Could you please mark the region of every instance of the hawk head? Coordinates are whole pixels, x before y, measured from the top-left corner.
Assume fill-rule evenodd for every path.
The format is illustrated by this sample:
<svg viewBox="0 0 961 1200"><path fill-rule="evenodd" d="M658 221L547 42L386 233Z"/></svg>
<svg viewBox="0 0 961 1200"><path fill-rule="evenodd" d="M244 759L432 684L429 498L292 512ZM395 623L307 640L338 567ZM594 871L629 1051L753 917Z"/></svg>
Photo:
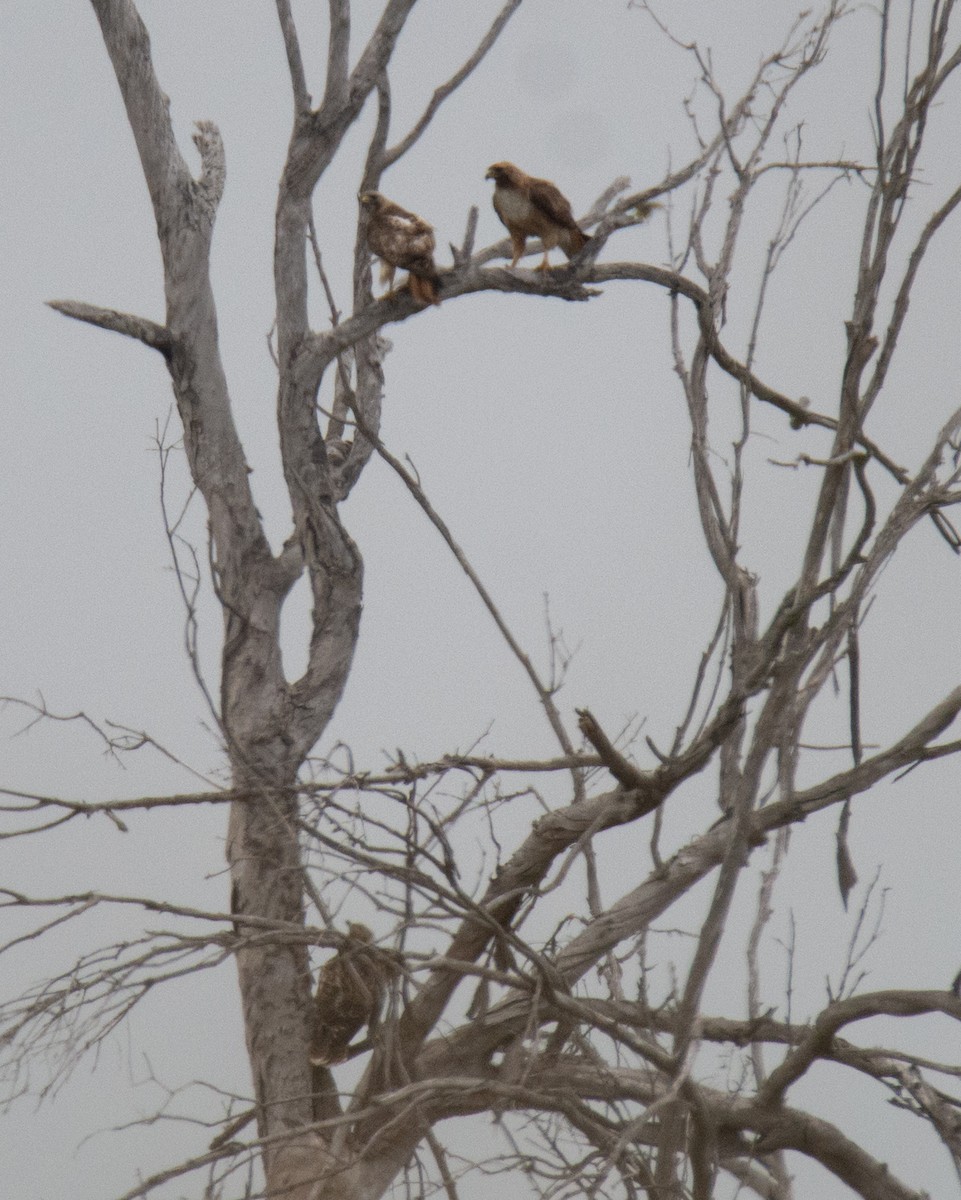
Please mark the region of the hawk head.
<svg viewBox="0 0 961 1200"><path fill-rule="evenodd" d="M487 171L484 179L493 179L496 185L516 186L523 180L523 173L514 164L505 161L492 164Z"/></svg>

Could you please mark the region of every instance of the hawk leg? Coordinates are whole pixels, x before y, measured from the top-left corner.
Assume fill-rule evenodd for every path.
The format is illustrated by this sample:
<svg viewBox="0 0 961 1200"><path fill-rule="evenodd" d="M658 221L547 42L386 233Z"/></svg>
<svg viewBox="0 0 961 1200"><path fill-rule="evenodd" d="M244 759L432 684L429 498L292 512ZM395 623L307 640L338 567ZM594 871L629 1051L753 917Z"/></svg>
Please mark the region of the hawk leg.
<svg viewBox="0 0 961 1200"><path fill-rule="evenodd" d="M511 238L513 253L513 257L510 266L514 268L523 254L526 246L526 236L511 234Z"/></svg>
<svg viewBox="0 0 961 1200"><path fill-rule="evenodd" d="M380 281L381 285L387 285L388 290L385 294L385 298L392 296L394 293L394 285L395 267L381 259L380 274Z"/></svg>

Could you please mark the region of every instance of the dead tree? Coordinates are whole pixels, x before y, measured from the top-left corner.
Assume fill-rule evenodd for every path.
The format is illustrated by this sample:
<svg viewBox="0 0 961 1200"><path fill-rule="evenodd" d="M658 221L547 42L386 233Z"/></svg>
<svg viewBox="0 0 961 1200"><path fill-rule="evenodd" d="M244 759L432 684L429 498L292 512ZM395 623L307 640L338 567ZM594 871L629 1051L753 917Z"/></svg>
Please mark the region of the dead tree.
<svg viewBox="0 0 961 1200"><path fill-rule="evenodd" d="M616 182L581 220L592 239L568 266L542 273L496 265L508 242L475 250L473 224L438 285L444 305L487 290L586 302L608 283L656 289L664 296L670 352L690 421L693 486L706 549L724 599L672 745L633 751L585 708L574 733L555 699L560 679L540 676L415 475L381 439L386 325L420 318L422 308L407 290L374 300L362 217L358 226L352 313L317 331L307 319L313 267L312 194L368 102L379 113L358 190L368 191L428 130L436 110L482 61L520 4L510 0L461 70L438 88L418 123L391 145L390 63L416 0L387 0L375 29L351 67L350 0L330 0L326 85L313 104L289 0L276 0L293 90L292 134L276 200L275 273L278 437L292 516L289 538L273 553L252 497L220 353L208 258L226 167L219 130L202 120L194 137L202 167L194 179L180 152L134 0L92 0L129 117L157 221L168 308L163 323L71 301L55 303L61 313L135 338L164 357L176 399L191 476L209 515L211 581L224 616L218 718L232 777L229 792L106 803L26 796L17 809L26 831L88 815L191 802L229 803L230 913L194 913L160 902L95 895L52 899L71 916L92 905L121 901L204 923L205 935L85 963L3 1009L7 1043L22 1055L107 988L110 1027L137 1001L144 976L173 951L237 960L253 1086L251 1109L232 1115L206 1152L130 1190L137 1197L178 1174L209 1171L208 1195L228 1195L233 1171L259 1159L266 1196L375 1198L400 1181L416 1196L438 1186L455 1200L459 1166L436 1136L440 1121L492 1113L506 1145L500 1168L524 1174L538 1194L709 1198L728 1180L761 1196L790 1200L790 1153L806 1156L870 1200L919 1200L919 1193L832 1122L789 1104L791 1087L820 1061L866 1076L929 1126L961 1174L961 1101L931 1076L959 1074L959 1065L846 1041L848 1025L873 1018L961 1017L961 1000L949 990L841 991L807 1021L764 1008L756 955L790 828L836 808L838 884L846 903L857 875L847 843L848 813L880 781L961 748L943 737L961 709L961 687L940 698L891 745L864 747L859 704L859 629L886 564L915 529L933 526L946 555L961 549L949 509L961 499L961 409L946 413L923 462L910 469L868 433L866 420L883 392L924 259L961 200L961 183L932 201L920 226L907 222L931 116L961 64L954 0L934 0L897 48L881 10L874 160L807 161L785 110L793 91L821 67L844 4L802 17L733 104L723 94L706 55L692 45L698 92L690 107L698 148L689 161L641 192ZM358 638L364 564L339 509L374 453L389 463L457 558L528 677L559 745L556 759L515 761L466 755L375 771L311 758L345 687ZM838 181L855 179L864 194L862 242L837 393L821 406L789 393L756 369L756 348L768 284L807 216ZM823 444L783 466L819 472L817 499L794 583L772 604L740 546L741 499L752 418L764 408ZM310 924L352 885L380 909L379 947L364 946L368 971L393 997L350 1050L371 1058L349 1097L326 1064L311 1066L311 945L344 946L342 934ZM737 896L764 846L772 846L748 953L749 1012L732 1018L706 1015L703 1003ZM563 781L564 800L543 810L482 886L473 886L464 845L497 825L504 796L533 805L535 778ZM650 926L705 879L711 896L671 987L654 996L646 984ZM804 732L814 706L844 671L849 763L825 777L808 763ZM760 179L783 179L783 206L754 295L735 285L735 267ZM609 904L600 899L607 831L636 828L652 824L650 873ZM284 600L305 576L314 601L307 668L296 681L283 674L279 636ZM669 265L617 260L618 237L657 205L669 211ZM665 805L694 786L717 798L711 818L662 856L658 836ZM708 417L735 394L742 424L724 464L714 456ZM587 898L575 923L551 906L583 859ZM724 1091L708 1080L713 1049L744 1061L739 1087ZM726 343L726 318L736 308L750 317L741 348ZM318 391L334 375L334 412L318 410ZM8 905L28 907L37 899L7 894Z"/></svg>

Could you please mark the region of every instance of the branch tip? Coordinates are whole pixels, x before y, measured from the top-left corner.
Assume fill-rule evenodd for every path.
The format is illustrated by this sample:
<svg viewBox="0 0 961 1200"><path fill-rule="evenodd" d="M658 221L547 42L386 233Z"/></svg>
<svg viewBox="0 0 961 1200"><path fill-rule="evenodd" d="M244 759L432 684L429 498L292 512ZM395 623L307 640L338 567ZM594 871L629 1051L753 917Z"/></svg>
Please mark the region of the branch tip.
<svg viewBox="0 0 961 1200"><path fill-rule="evenodd" d="M173 340L169 329L146 318L110 309L70 300L52 300L45 302L48 307L63 315L137 340L168 357L172 349Z"/></svg>

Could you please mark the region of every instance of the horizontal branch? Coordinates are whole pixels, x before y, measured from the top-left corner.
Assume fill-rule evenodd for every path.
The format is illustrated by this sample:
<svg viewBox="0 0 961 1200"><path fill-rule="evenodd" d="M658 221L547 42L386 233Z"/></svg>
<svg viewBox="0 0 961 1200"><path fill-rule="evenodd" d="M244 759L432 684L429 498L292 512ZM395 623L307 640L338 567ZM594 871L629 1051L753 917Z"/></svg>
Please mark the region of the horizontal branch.
<svg viewBox="0 0 961 1200"><path fill-rule="evenodd" d="M546 272L504 268L482 269L475 259L465 267L439 273L439 295L442 300L488 291L582 301L601 294L590 288L567 267ZM386 325L400 322L424 312L423 306L417 303L405 288L375 301L334 328L307 338L300 354L300 370L316 372L317 378L336 356Z"/></svg>
<svg viewBox="0 0 961 1200"><path fill-rule="evenodd" d="M206 804L226 804L293 795L314 796L354 789L359 791L391 788L446 774L453 770L492 776L499 773L548 773L601 767L603 763L599 756L591 754L562 755L549 759L503 759L492 756L460 755L452 754L432 763L400 763L382 772L359 772L340 776L331 781L298 783L289 787L266 787L255 789L230 789L137 797L98 801L75 800L0 786L0 796L23 802L19 804L0 803L0 812L27 815L49 809L63 814L67 820L75 816L89 817L94 815ZM0 841L22 836L37 830L32 829L0 831Z"/></svg>
<svg viewBox="0 0 961 1200"><path fill-rule="evenodd" d="M165 357L169 357L172 347L172 338L169 329L146 318L77 301L65 300L46 301L49 307L65 316L125 335L161 352Z"/></svg>
<svg viewBox="0 0 961 1200"><path fill-rule="evenodd" d="M232 926L237 919L234 913L198 909L142 896L88 892L49 897L31 896L5 888L0 888L0 909L78 907L86 909L99 905L140 908L147 911ZM339 938L297 923L245 915L243 921L244 925L312 944L339 946Z"/></svg>
<svg viewBox="0 0 961 1200"><path fill-rule="evenodd" d="M701 1015L698 1019L698 1037L703 1041L731 1044L740 1047L758 1043L794 1046L799 1044L809 1032L809 1026L778 1021L767 1015L761 1015L756 1018L736 1019ZM578 1000L589 1022L600 1016L604 1022L673 1034L677 1032L678 1024L675 1012L667 1009L651 1009L632 1001L606 999L591 997Z"/></svg>

